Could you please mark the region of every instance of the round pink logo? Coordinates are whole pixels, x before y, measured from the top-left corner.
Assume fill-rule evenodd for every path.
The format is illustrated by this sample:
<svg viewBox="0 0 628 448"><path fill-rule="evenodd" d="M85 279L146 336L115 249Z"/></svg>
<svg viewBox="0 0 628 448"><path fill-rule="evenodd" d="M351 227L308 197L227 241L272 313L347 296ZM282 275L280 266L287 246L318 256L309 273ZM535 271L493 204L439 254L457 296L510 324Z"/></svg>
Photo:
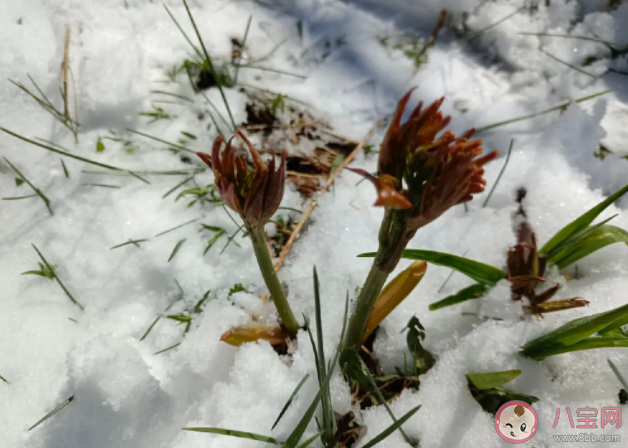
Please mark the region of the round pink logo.
<svg viewBox="0 0 628 448"><path fill-rule="evenodd" d="M495 416L495 425L497 432L502 439L510 443L518 444L527 441L532 438L536 431L537 427L537 415L530 405L521 401L510 401L500 407Z"/></svg>

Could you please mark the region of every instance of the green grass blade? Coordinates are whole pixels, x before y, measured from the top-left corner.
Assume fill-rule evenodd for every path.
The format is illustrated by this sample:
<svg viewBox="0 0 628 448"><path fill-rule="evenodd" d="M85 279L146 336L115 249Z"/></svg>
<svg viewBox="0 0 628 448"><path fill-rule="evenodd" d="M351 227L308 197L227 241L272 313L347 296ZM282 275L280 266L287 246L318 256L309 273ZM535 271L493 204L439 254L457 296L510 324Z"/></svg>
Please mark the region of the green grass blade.
<svg viewBox="0 0 628 448"><path fill-rule="evenodd" d="M190 45L200 59L203 59L203 56L199 49L195 46L191 40L187 35L173 15L168 8L165 4L163 5L166 11L181 33L185 39Z"/></svg>
<svg viewBox="0 0 628 448"><path fill-rule="evenodd" d="M368 379L378 399L385 408L394 423L397 423L398 421L380 390L375 381L373 377L369 371L363 360L358 356L363 372ZM409 445L413 446L412 442L401 426L400 425L398 429L403 437Z"/></svg>
<svg viewBox="0 0 628 448"><path fill-rule="evenodd" d="M628 390L628 382L615 364L609 359L606 360L613 371L624 388Z"/></svg>
<svg viewBox="0 0 628 448"><path fill-rule="evenodd" d="M302 445L299 446L299 448L305 448L309 446L312 443L319 437L323 434L323 432L319 432L305 441Z"/></svg>
<svg viewBox="0 0 628 448"><path fill-rule="evenodd" d="M220 237L221 237L226 233L224 229L220 229L216 231L216 232L213 236L209 241L202 255L206 255L206 253L210 250Z"/></svg>
<svg viewBox="0 0 628 448"><path fill-rule="evenodd" d="M549 348L540 353L533 356L527 356L536 360L541 360L551 356L572 352L603 348L609 348L628 347L628 338L624 337L590 337L568 346L557 346Z"/></svg>
<svg viewBox="0 0 628 448"><path fill-rule="evenodd" d="M13 132L0 126L0 130L14 137L34 145L55 153L87 163L114 171L126 172L139 178L138 176L131 171L110 165L105 164L81 157L73 154L39 142L30 139ZM149 183L147 180L140 178L143 182Z"/></svg>
<svg viewBox="0 0 628 448"><path fill-rule="evenodd" d="M313 275L315 307L315 321L317 332L317 338L318 360L320 364L320 374L319 381L326 376L326 363L324 349L320 296L320 286L315 265L313 268ZM322 400L324 433L326 433L326 438L330 437L333 433L333 423L335 420L331 406L331 401L329 391L323 394Z"/></svg>
<svg viewBox="0 0 628 448"><path fill-rule="evenodd" d="M573 320L554 330L547 334L533 340L524 345L520 353L525 356L535 359L542 359L553 354L568 352L570 347L596 333L612 329L617 328L616 323L626 322L628 319L628 304L609 311Z"/></svg>
<svg viewBox="0 0 628 448"><path fill-rule="evenodd" d="M149 334L161 318L162 316L159 315L152 323L140 339L140 341L143 341Z"/></svg>
<svg viewBox="0 0 628 448"><path fill-rule="evenodd" d="M20 178L32 188L37 196L38 196L42 199L51 215L54 215L50 205L50 201L45 194L31 183L6 157L3 157L4 159Z"/></svg>
<svg viewBox="0 0 628 448"><path fill-rule="evenodd" d="M614 202L623 196L628 190L628 184L621 189L603 201L598 204L582 215L564 227L559 231L541 248L540 253L551 255L552 250L562 243L576 232L585 228L591 224L600 214Z"/></svg>
<svg viewBox="0 0 628 448"><path fill-rule="evenodd" d="M451 268L471 278L481 284L493 286L501 280L507 277L507 274L502 270L489 265L466 258L445 253L433 251L409 249L403 251L401 258L425 261L437 265ZM374 257L377 253L366 253L358 255L358 257Z"/></svg>
<svg viewBox="0 0 628 448"><path fill-rule="evenodd" d="M61 159L61 163L64 173L64 174L66 178L70 178L70 174L69 171L66 166L63 160L64 159Z"/></svg>
<svg viewBox="0 0 628 448"><path fill-rule="evenodd" d="M524 6L511 13L495 22L480 30L474 33L466 39L469 43L479 37L485 32L499 25L527 8L527 6Z"/></svg>
<svg viewBox="0 0 628 448"><path fill-rule="evenodd" d="M506 371L485 372L475 373L470 373L466 375L469 381L479 390L487 390L497 388L511 381L520 375L523 371L519 370L508 370Z"/></svg>
<svg viewBox="0 0 628 448"><path fill-rule="evenodd" d="M180 342L157 352L153 353L153 355L156 355L161 354L168 351L173 349L179 346L180 346L181 342Z"/></svg>
<svg viewBox="0 0 628 448"><path fill-rule="evenodd" d="M610 41L606 41L601 39L584 36L570 35L566 34L548 33L539 33L525 32L521 32L517 34L524 35L530 35L548 37L557 37L574 39L579 40L585 40L604 44L611 47L628 48L628 45L624 45L615 43Z"/></svg>
<svg viewBox="0 0 628 448"><path fill-rule="evenodd" d="M192 175L181 182L177 184L177 185L167 192L162 196L162 199L164 199L174 192L175 191L180 187L184 185L189 182L189 181L194 179L195 175Z"/></svg>
<svg viewBox="0 0 628 448"><path fill-rule="evenodd" d="M514 143L514 139L511 139L510 144L506 158L504 164L497 177L492 187L483 204L482 203L482 208L486 207L493 193L503 174L509 161L513 147Z"/></svg>
<svg viewBox="0 0 628 448"><path fill-rule="evenodd" d="M7 197L1 199L5 201L10 201L26 199L36 197L38 197L38 194L33 194L29 195L16 197Z"/></svg>
<svg viewBox="0 0 628 448"><path fill-rule="evenodd" d="M196 154L196 151L190 149L184 146L174 143L168 141L136 130L127 128L125 130L134 134L136 134L155 141L166 144L168 146L178 150L194 154Z"/></svg>
<svg viewBox="0 0 628 448"><path fill-rule="evenodd" d="M179 240L175 246L168 260L169 263L174 257L175 257L182 246L186 241L185 237L184 239Z"/></svg>
<svg viewBox="0 0 628 448"><path fill-rule="evenodd" d="M58 406L29 428L27 431L30 431L41 424L45 421L53 416L64 408L73 401L75 397L73 395Z"/></svg>
<svg viewBox="0 0 628 448"><path fill-rule="evenodd" d="M309 374L306 374L301 380L296 387L285 404L273 425L271 426L271 432L277 425L291 404L295 398L301 388L305 383L309 377Z"/></svg>
<svg viewBox="0 0 628 448"><path fill-rule="evenodd" d="M411 410L390 426L379 434L361 448L370 448L376 445L384 440L393 433L399 428L408 420L419 410L421 406L419 405Z"/></svg>
<svg viewBox="0 0 628 448"><path fill-rule="evenodd" d="M563 110L573 103L580 103L609 93L613 91L611 88L594 94L579 98L573 101L569 101L545 110L522 116L502 121L478 128L475 134L480 134L494 128L533 118L556 111Z"/></svg>
<svg viewBox="0 0 628 448"><path fill-rule="evenodd" d="M201 218L198 218L191 220L162 232L154 236L157 237L158 237L178 229L182 227L190 224L195 222L199 220Z"/></svg>
<svg viewBox="0 0 628 448"><path fill-rule="evenodd" d="M42 254L36 246L32 244L33 247L40 257L42 261L46 266L53 274L55 279L60 286L71 301L76 305L82 310L84 310L84 308L72 295L59 278L55 271L52 267L46 260Z"/></svg>
<svg viewBox="0 0 628 448"><path fill-rule="evenodd" d="M4 383L9 384L11 383L6 379L6 378L1 375L0 376L0 381L1 379Z"/></svg>
<svg viewBox="0 0 628 448"><path fill-rule="evenodd" d="M241 47L242 47L242 53L244 53L247 39L249 33L252 20L252 16L250 16L247 22L243 39ZM237 82L239 71L239 67L236 67L236 71L235 69L233 84L237 84ZM241 56L240 59L241 61Z"/></svg>
<svg viewBox="0 0 628 448"><path fill-rule="evenodd" d="M478 284L474 284L457 292L456 294L451 295L429 305L429 309L432 311L436 310L457 304L470 300L476 299L482 296L486 292L488 288L486 285Z"/></svg>
<svg viewBox="0 0 628 448"><path fill-rule="evenodd" d="M327 389L333 375L334 370L339 358L341 352L340 347L342 343L346 329L349 306L349 298L347 293L343 323L339 346L337 347L335 356L329 367L327 374L321 385L317 394L316 395L300 421L284 443L284 448L296 448L302 436L306 430L315 413L319 402L322 398L322 395L328 391Z"/></svg>
<svg viewBox="0 0 628 448"><path fill-rule="evenodd" d="M135 245L136 247L140 247L139 244L140 243L145 242L150 240L146 239L139 239L137 240L130 240L126 242L116 245L110 248L110 250L111 250L125 246L131 244Z"/></svg>
<svg viewBox="0 0 628 448"><path fill-rule="evenodd" d="M186 427L188 428L181 428L186 431L216 434L247 439L262 442L280 445L281 443L275 439L271 437L248 432L227 429L210 427Z"/></svg>
<svg viewBox="0 0 628 448"><path fill-rule="evenodd" d="M599 77L582 69L561 59L546 51L541 48L541 49L538 50L543 53L555 61L572 69L578 72L594 79Z"/></svg>
<svg viewBox="0 0 628 448"><path fill-rule="evenodd" d="M578 242L574 245L570 246L553 256L550 261L562 269L591 254L611 244L621 242L628 245L628 232L618 227L610 225L603 225L588 233L585 238Z"/></svg>
<svg viewBox="0 0 628 448"><path fill-rule="evenodd" d="M189 7L186 0L182 0L185 8L187 12L192 25L194 29L204 54L209 68L217 81L218 79L218 74L217 74L212 61L208 53ZM234 134L237 128L229 104L224 93L224 91L220 82L216 82L217 86L226 108L233 128Z"/></svg>

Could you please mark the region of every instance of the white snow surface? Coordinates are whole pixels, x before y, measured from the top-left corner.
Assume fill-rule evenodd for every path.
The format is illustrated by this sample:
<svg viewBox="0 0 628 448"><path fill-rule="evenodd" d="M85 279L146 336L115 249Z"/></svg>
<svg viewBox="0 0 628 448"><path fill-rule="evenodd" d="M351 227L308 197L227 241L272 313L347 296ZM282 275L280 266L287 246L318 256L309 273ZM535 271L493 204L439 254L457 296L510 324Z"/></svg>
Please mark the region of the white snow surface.
<svg viewBox="0 0 628 448"><path fill-rule="evenodd" d="M60 156L1 133L0 153L51 199L52 217L39 198L0 202L0 373L9 383L0 382L0 447L14 448L193 448L262 446L262 442L181 431L185 426L213 426L266 434L282 440L296 424L316 392L314 360L308 335L301 331L291 357L279 357L267 343L249 344L236 349L218 340L227 329L250 322L253 313L270 324L276 320L273 306L258 299L266 291L249 241L238 236L221 255L226 235L204 256L203 251L211 234L200 223L223 227L231 234L237 228L222 208L198 203L162 196L186 177L147 175L150 186L131 176L119 175L64 157L71 178L65 178ZM503 268L507 248L516 242L512 229L515 189L525 186L528 217L541 242L628 181L628 77L608 70L628 71L625 55L614 58L606 45L591 41L522 35L526 32L584 35L628 45L628 3L609 9L606 1L439 0L389 1L288 0L275 2L189 0L207 49L218 63L230 59L232 36L242 39L248 18L252 17L246 51L251 59L273 54L260 65L302 76L298 77L242 67L238 81L285 94L309 104L304 108L332 125L336 132L359 141L379 118L389 117L402 94L417 85L412 102L447 97L442 109L452 116L452 129L457 132L532 113L608 89L611 93L535 118L483 133L486 149L500 148L501 158L487 166L488 190L496 179L511 139L515 140L511 159L487 207L481 208L487 193L477 196L467 210L459 205L419 232L409 247L451 252ZM207 103L191 89L184 75L169 83L165 73L193 52L160 3L146 0L3 0L0 4L0 35L2 43L0 126L31 138L40 137L70 149L72 154L137 171L189 170L202 164L191 154L192 166L159 143L124 131L128 127L175 142L185 131L199 136L189 147L207 151L216 133L206 114ZM502 282L483 299L431 313L427 306L472 282L458 273L438 292L450 270L430 265L421 285L384 321L374 348L384 373L404 364L405 335L399 333L414 314L427 330L426 346L439 360L416 392L406 391L390 405L397 417L420 404L421 409L404 427L425 448L485 448L507 446L495 433L493 420L469 394L465 373L521 368L524 372L507 387L538 397L539 432L525 446L554 447L553 434L579 434L564 419L552 430L556 409L615 406L620 385L605 361L608 357L628 373L626 349L606 349L560 355L538 363L516 354L521 345L571 319L625 305L628 286L628 249L616 243L578 263L578 278L566 281L554 270L546 278L565 284L555 298L584 297L590 306L523 321L520 307L511 303L508 285ZM307 228L297 240L280 273L296 315L313 315L312 268L316 265L320 279L326 352L332 355L340 334L345 295L362 284L371 263L355 255L375 249L382 210L373 207L374 189L349 172L340 174L333 191L322 196ZM29 74L58 107L65 26L71 28L70 58L81 127L78 145L63 126L8 80L29 84ZM383 47L377 37L412 33L428 36L442 7L450 10L450 21L418 71L401 51ZM168 312L176 313L192 307L210 289L203 313L195 318L187 335L173 320L161 319L144 341L139 340L158 314L182 296ZM354 409L363 428L356 448L362 446L392 423L385 409L374 406L365 411ZM20 273L38 268L34 243L85 310L81 311L53 280ZM16 186L14 171L0 159L0 189L3 198L32 194L27 185ZM352 410L350 390L339 374L332 382L333 406L340 415ZM225 90L236 123L244 122L246 97L236 89ZM308 372L310 379L278 426L271 432L272 424L298 382ZM613 224L628 229L626 199L608 208L599 219L618 214ZM132 154L116 141L103 140L105 151L96 153L96 142L111 130L133 142ZM196 41L180 1L165 2L191 38ZM71 395L76 400L31 432L26 429ZM155 105L172 117L152 123L140 114ZM289 186L282 206L303 209L303 199ZM471 40L455 34L466 27L470 36L524 7L528 7ZM353 165L375 171L376 155L359 155ZM381 445L392 448L408 446L397 431ZM541 52L539 48L573 66L594 59L581 73ZM226 117L219 93L214 88L206 93ZM593 156L601 143L613 152L601 160ZM195 178L200 185L211 184L214 176L209 171ZM484 322L462 311L504 318ZM130 239L146 239L145 243L109 249ZM597 434L628 434L624 428L597 430ZM166 91L195 99L191 102L154 92ZM250 292L227 293L238 282ZM385 130L382 126L370 142L377 146ZM187 240L169 263L175 243ZM159 233L195 219L192 223L157 237ZM84 185L96 183L120 186L116 189ZM318 432L313 422L304 437ZM178 347L157 355L153 354L180 342Z"/></svg>

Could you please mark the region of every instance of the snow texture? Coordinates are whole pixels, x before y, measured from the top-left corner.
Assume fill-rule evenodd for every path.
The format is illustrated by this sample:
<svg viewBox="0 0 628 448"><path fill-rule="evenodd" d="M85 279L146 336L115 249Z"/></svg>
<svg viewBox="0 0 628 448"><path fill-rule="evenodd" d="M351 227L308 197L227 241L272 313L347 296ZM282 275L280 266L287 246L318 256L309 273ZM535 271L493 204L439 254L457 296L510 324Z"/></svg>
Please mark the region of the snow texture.
<svg viewBox="0 0 628 448"><path fill-rule="evenodd" d="M176 198L182 187L166 198L162 197L188 175L146 175L151 184L64 157L70 177L66 178L59 156L2 133L0 152L51 200L52 217L39 198L0 202L0 373L9 383L0 382L0 446L10 448L193 448L262 446L261 442L181 431L184 426L218 426L286 438L317 391L310 339L301 331L289 357L278 356L265 342L234 348L219 341L221 333L258 315L261 322L276 323L273 306L258 299L266 292L249 241L238 235L221 255L228 236L238 228L223 208ZM540 111L608 89L607 95L481 134L487 149L500 148L501 158L487 167L488 189L494 184L512 138L515 144L509 163L486 208L484 192L466 208L456 207L419 232L409 247L449 252L503 267L506 249L516 242L512 228L515 189L525 186L528 218L542 244L564 225L628 182L628 60L601 42L520 33L549 33L591 37L628 45L628 3L602 0L505 1L456 0L374 1L303 0L271 2L189 1L208 51L219 66L231 58L231 38L242 39L249 16L252 20L245 52L250 61L270 56L258 65L299 76L241 67L238 82L283 93L308 105L292 104L329 123L339 133L359 141L379 118L390 116L399 98L412 86L417 86L411 102L447 97L442 109L452 116L452 129L457 132ZM124 130L135 129L175 143L186 131L199 137L187 143L192 150L207 150L216 134L205 98L194 93L183 72L170 81L166 73L194 53L159 2L140 0L5 0L0 3L0 36L2 43L0 126L31 138L42 138L69 149L72 154L135 171L164 171L200 169L201 161L173 154L165 145ZM437 365L422 378L420 392L406 391L390 405L397 417L420 404L421 409L404 427L424 448L499 447L508 445L496 435L492 416L483 411L467 390L466 372L519 369L524 373L507 387L541 398L534 406L541 422L530 447L553 447L552 434L578 434L563 420L552 430L556 409L615 406L620 385L605 361L608 357L628 373L628 356L623 348L564 354L537 363L517 355L520 345L572 319L624 305L628 286L628 250L620 243L606 248L567 269L570 281L551 270L546 281L564 284L556 298L584 297L590 306L523 321L521 308L511 302L507 283L499 283L484 299L430 313L427 305L471 283L457 273L441 288L450 270L430 265L421 285L384 321L373 349L384 373L404 364L405 336L398 334L415 314L427 330L426 347L438 357ZM296 315L313 316L312 266L320 276L325 347L330 356L339 340L346 290L353 296L369 270L369 261L355 256L374 249L382 210L373 207L373 187L347 171L338 177L333 192L324 195L280 271ZM79 141L32 99L6 80L30 86L29 74L57 107L62 108L59 90L66 28L70 28L71 111L78 107ZM332 382L333 405L339 416L353 409L362 427L358 448L392 423L384 408L354 409L348 385L337 375ZM442 7L449 11L448 23L418 70L402 50L380 43L381 36L429 36ZM78 309L52 279L20 273L37 268L39 257L30 244L36 244L85 311ZM0 189L3 198L32 194L2 158L0 162ZM185 325L164 317L140 340L157 315L187 312L209 291L208 299L183 338ZM246 121L246 96L236 87L225 91L236 124ZM270 427L297 383L309 372L310 378L277 428ZM195 43L194 32L179 0L166 0L169 9ZM599 219L618 214L613 224L628 229L626 199L608 208ZM227 232L206 255L202 253L211 235L200 223L224 228ZM72 395L76 400L32 432L27 428ZM281 205L303 210L303 198L290 186ZM353 165L375 171L376 156L359 154ZM217 89L205 92L224 118L229 116ZM397 432L382 445L393 448L408 446ZM213 175L207 171L194 179L202 186L212 183ZM144 114L158 109L169 117L153 122ZM109 250L131 239L149 239L137 247L132 244ZM383 126L370 141L376 148L385 131ZM287 147L290 153L307 153L311 147ZM282 209L277 214L298 219L298 213ZM175 245L185 239L178 253L168 262ZM503 318L485 321L467 313ZM612 152L596 159L602 145ZM628 440L625 426L615 432ZM238 283L246 291L229 292ZM304 436L317 432L314 422Z"/></svg>

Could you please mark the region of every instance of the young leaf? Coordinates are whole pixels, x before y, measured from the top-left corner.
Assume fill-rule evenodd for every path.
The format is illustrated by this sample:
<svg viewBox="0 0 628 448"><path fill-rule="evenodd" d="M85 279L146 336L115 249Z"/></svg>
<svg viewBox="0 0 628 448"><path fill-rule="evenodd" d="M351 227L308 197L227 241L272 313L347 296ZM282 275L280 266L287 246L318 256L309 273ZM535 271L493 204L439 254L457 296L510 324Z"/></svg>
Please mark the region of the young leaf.
<svg viewBox="0 0 628 448"><path fill-rule="evenodd" d="M258 434L241 431L220 428L206 427L186 427L188 428L181 428L186 431L208 433L218 434L223 435L247 439L257 441L274 444L275 445L280 445L281 443L274 438Z"/></svg>
<svg viewBox="0 0 628 448"><path fill-rule="evenodd" d="M521 370L509 370L505 371L488 372L474 373L470 373L466 375L468 380L472 383L474 387L480 390L486 390L499 387L513 380L521 374Z"/></svg>
<svg viewBox="0 0 628 448"><path fill-rule="evenodd" d="M102 143L102 138L99 137L96 144L96 151L97 153L101 153L104 152L105 148L105 146L103 142Z"/></svg>
<svg viewBox="0 0 628 448"><path fill-rule="evenodd" d="M560 230L541 248L540 253L550 255L553 249L575 233L589 226L603 211L627 192L628 192L628 185L627 185L595 206Z"/></svg>
<svg viewBox="0 0 628 448"><path fill-rule="evenodd" d="M422 279L427 269L427 263L422 261L414 262L386 285L378 297L368 318L366 325L363 341L367 338L393 310L410 294Z"/></svg>
<svg viewBox="0 0 628 448"><path fill-rule="evenodd" d="M414 370L417 375L424 374L432 368L436 361L432 354L422 346L421 342L425 337L425 330L416 316L413 316L409 321L406 328L408 329L407 341L407 345L414 358Z"/></svg>
<svg viewBox="0 0 628 448"><path fill-rule="evenodd" d="M422 260L436 265L448 267L466 275L481 284L493 286L501 280L507 277L507 274L502 270L489 265L466 258L440 252L424 250L407 249L403 251L401 258L416 260ZM374 257L377 253L366 253L358 255L358 257Z"/></svg>
<svg viewBox="0 0 628 448"><path fill-rule="evenodd" d="M479 283L470 286L459 291L455 294L442 299L429 305L429 309L432 311L443 308L470 300L478 298L482 296L489 288L485 285Z"/></svg>
<svg viewBox="0 0 628 448"><path fill-rule="evenodd" d="M614 243L621 242L628 245L628 232L618 227L610 225L603 225L587 233L586 236L575 244L569 246L550 258L550 261L562 269L592 253Z"/></svg>
<svg viewBox="0 0 628 448"><path fill-rule="evenodd" d="M546 357L571 351L614 346L628 346L628 338L623 339L610 337L599 337L587 338L595 333L614 328L618 328L614 325L619 322L625 322L628 317L628 304L609 311L573 320L547 334L525 344L520 352L523 355L540 361ZM575 347L575 343L581 343Z"/></svg>

